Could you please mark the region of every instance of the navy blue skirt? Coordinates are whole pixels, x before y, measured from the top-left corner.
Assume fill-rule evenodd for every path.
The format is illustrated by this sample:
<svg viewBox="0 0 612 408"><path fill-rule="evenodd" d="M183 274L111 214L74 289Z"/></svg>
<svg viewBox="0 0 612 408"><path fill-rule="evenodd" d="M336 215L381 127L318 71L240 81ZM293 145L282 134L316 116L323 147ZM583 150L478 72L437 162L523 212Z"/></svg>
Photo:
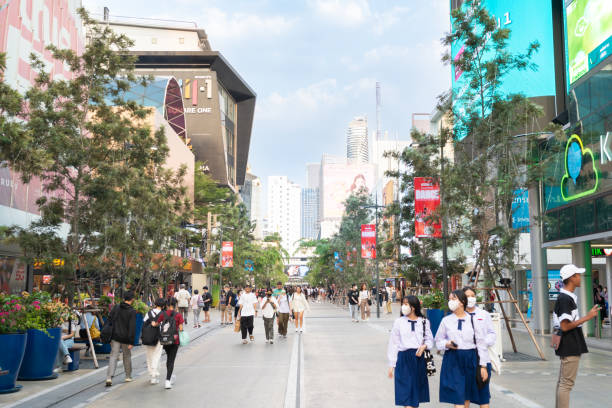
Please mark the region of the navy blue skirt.
<svg viewBox="0 0 612 408"><path fill-rule="evenodd" d="M454 350L450 349L445 351L441 368L439 398L441 403L449 403L458 405L462 405L467 401L473 401L473 398L477 396L478 390L475 377L476 373L477 359L476 349L466 350Z"/></svg>
<svg viewBox="0 0 612 408"><path fill-rule="evenodd" d="M481 389L476 388L475 393L470 400L473 404L482 405L489 404L490 400L490 389L489 387L490 381L487 381L486 386ZM488 377L491 378L492 368L491 363L487 364Z"/></svg>
<svg viewBox="0 0 612 408"><path fill-rule="evenodd" d="M416 357L416 353L417 349L409 349L404 351L399 352L396 364L394 377L395 387L395 404L399 406L407 406L418 407L421 402L430 402L428 378L426 368L426 363L424 357Z"/></svg>

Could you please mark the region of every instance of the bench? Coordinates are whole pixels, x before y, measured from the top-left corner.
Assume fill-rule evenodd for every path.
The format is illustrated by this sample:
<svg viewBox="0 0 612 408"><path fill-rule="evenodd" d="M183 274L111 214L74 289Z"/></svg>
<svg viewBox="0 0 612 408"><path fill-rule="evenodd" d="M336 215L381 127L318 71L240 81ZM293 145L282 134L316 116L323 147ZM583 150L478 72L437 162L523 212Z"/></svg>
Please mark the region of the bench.
<svg viewBox="0 0 612 408"><path fill-rule="evenodd" d="M79 343L75 343L73 346L68 349L72 362L68 364L66 370L64 371L75 371L79 369L80 357L80 351L86 348L85 344Z"/></svg>

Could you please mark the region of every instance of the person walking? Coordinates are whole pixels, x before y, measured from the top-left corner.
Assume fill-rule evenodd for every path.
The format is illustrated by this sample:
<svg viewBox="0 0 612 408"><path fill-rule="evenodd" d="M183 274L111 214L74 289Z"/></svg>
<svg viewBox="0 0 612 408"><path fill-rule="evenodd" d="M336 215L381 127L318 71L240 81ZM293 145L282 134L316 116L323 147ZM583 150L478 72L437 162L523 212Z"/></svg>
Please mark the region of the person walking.
<svg viewBox="0 0 612 408"><path fill-rule="evenodd" d="M236 288L236 294L233 300L234 302L233 307L234 305L234 319L238 319L238 315L239 313L240 307L238 303L240 298L244 292L242 289L238 288Z"/></svg>
<svg viewBox="0 0 612 408"><path fill-rule="evenodd" d="M210 323L210 309L212 306L212 301L213 299L208 287L209 286L204 286L203 289L203 294L201 295L203 300L203 304L204 318L204 323Z"/></svg>
<svg viewBox="0 0 612 408"><path fill-rule="evenodd" d="M477 338L483 338L487 348L494 346L496 341L497 336L493 324L490 313L476 306L477 302L476 294L473 288L468 286L462 289L467 298L467 311L475 328ZM490 396L490 381L485 383L483 388L477 388L477 393L471 397L471 403L478 405L482 408L489 408ZM490 361L486 366L489 379L493 371Z"/></svg>
<svg viewBox="0 0 612 408"><path fill-rule="evenodd" d="M309 304L300 286L296 286L296 291L293 295L291 301L291 310L293 310L296 328L296 332L304 332L303 323L304 313L306 310L310 310Z"/></svg>
<svg viewBox="0 0 612 408"><path fill-rule="evenodd" d="M553 310L553 326L554 330L553 343L556 355L560 357L561 362L556 391L556 408L569 408L570 393L575 383L580 360L582 354L588 353L587 347L582 329L583 324L596 317L600 309L599 305L593 306L587 315L581 318L579 316L575 289L581 285L581 275L585 272L585 268L579 268L572 264L562 266L560 274L564 286L560 291Z"/></svg>
<svg viewBox="0 0 612 408"><path fill-rule="evenodd" d="M186 289L184 284L180 284L179 288L180 288L178 292L173 296L176 298L179 312L182 314L183 318L185 324L188 324L188 312L190 299L191 297L189 293Z"/></svg>
<svg viewBox="0 0 612 408"><path fill-rule="evenodd" d="M274 336L274 317L278 308L278 304L276 298L272 296L272 292L271 289L267 289L265 298L260 302L260 308L262 312L262 317L263 317L266 339L267 343L273 344Z"/></svg>
<svg viewBox="0 0 612 408"><path fill-rule="evenodd" d="M237 299L235 294L229 285L225 285L226 297L226 324L230 325L233 324L233 316L235 307L237 303Z"/></svg>
<svg viewBox="0 0 612 408"><path fill-rule="evenodd" d="M362 283L359 293L359 306L361 310L361 320L368 321L370 317L370 309L371 301L370 292L367 288L367 285L364 283Z"/></svg>
<svg viewBox="0 0 612 408"><path fill-rule="evenodd" d="M423 316L419 299L415 296L408 296L403 302L399 318L394 322L389 341L387 355L389 363L388 377L395 379L395 405L407 407L418 407L422 403L430 401L426 362L423 354L426 349L430 351L433 347L433 338L429 321Z"/></svg>
<svg viewBox="0 0 612 408"><path fill-rule="evenodd" d="M148 312L144 317L143 321L142 338L142 342L145 348L147 368L150 378L150 384L158 384L160 374L158 368L162 352L162 346L159 342L159 330L156 326L157 319L160 313L162 313L163 309L166 305L165 299L160 298L155 301L155 307Z"/></svg>
<svg viewBox="0 0 612 408"><path fill-rule="evenodd" d="M348 293L349 308L351 316L353 322L358 322L359 296L359 292L357 289L357 285L353 284L351 289Z"/></svg>
<svg viewBox="0 0 612 408"><path fill-rule="evenodd" d="M291 312L290 307L289 300L286 292L283 289L278 296L277 300L278 304L277 315L278 326L278 330L279 336L286 338L287 334L289 318Z"/></svg>
<svg viewBox="0 0 612 408"><path fill-rule="evenodd" d="M136 329L136 312L132 306L134 299L134 292L129 290L124 293L123 300L119 305L115 305L111 311L109 317L112 324L111 349L107 371L106 380L106 387L112 386L112 379L115 375L117 360L121 349L123 356L123 363L125 374L125 382L132 382L131 350L134 344Z"/></svg>
<svg viewBox="0 0 612 408"><path fill-rule="evenodd" d="M238 311L238 317L240 320L240 325L242 340L243 344L247 344L247 331L249 336L250 342L254 341L253 331L254 323L254 317L256 314L256 309L258 305L258 301L256 295L251 290L251 286L247 285L244 290L238 301L239 310Z"/></svg>
<svg viewBox="0 0 612 408"><path fill-rule="evenodd" d="M456 408L469 406L471 399L478 395L478 387L475 378L478 373L484 382L488 381L487 365L490 361L485 339L479 337L471 323L471 317L466 311L468 303L466 294L461 290L454 290L449 297L448 306L452 314L445 316L442 320L435 337L436 348L440 351L444 350L444 353L440 376L439 399L441 403L447 403L454 404Z"/></svg>
<svg viewBox="0 0 612 408"><path fill-rule="evenodd" d="M166 363L167 372L164 387L166 389L171 389L176 377L173 374L174 366L180 343L179 334L183 329L184 322L182 313L178 313L175 311L178 301L173 297L168 303L166 311L160 313L157 319L156 326L160 326L160 332L162 336L169 334L172 340L173 337L174 341L170 340L167 344L162 345L167 356Z"/></svg>
<svg viewBox="0 0 612 408"><path fill-rule="evenodd" d="M385 306L387 315L388 314L392 314L392 302L394 301L392 298L392 293L391 286L387 286L385 289L386 295L386 304Z"/></svg>
<svg viewBox="0 0 612 408"><path fill-rule="evenodd" d="M197 289L193 290L193 295L190 300L190 307L192 311L193 315L194 323L193 328L199 328L201 327L200 323L199 318L200 313L204 304L204 300Z"/></svg>
<svg viewBox="0 0 612 408"><path fill-rule="evenodd" d="M284 293L283 285L281 281L278 281L276 287L273 291L273 295L278 301L278 298L283 291Z"/></svg>

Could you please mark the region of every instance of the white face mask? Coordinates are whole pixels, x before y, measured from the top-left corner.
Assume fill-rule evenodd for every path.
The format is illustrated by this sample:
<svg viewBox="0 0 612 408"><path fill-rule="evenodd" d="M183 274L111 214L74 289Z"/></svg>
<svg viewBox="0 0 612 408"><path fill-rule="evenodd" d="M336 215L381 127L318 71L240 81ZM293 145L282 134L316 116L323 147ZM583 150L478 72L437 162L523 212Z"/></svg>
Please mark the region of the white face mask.
<svg viewBox="0 0 612 408"><path fill-rule="evenodd" d="M467 298L468 302L468 308L472 308L476 306L477 299L475 298L477 297L469 297Z"/></svg>
<svg viewBox="0 0 612 408"><path fill-rule="evenodd" d="M401 311L404 316L408 316L411 312L411 306L407 305L402 305L401 307Z"/></svg>
<svg viewBox="0 0 612 408"><path fill-rule="evenodd" d="M450 300L449 299L448 305L449 309L454 312L458 307L459 307L460 303L458 300L454 299Z"/></svg>

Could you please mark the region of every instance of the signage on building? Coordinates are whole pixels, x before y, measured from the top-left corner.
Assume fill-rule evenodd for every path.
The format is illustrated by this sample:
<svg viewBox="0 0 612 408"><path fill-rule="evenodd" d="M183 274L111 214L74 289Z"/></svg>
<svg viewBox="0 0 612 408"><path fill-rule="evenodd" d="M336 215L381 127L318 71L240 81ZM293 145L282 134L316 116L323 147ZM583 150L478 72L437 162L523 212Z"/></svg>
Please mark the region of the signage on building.
<svg viewBox="0 0 612 408"><path fill-rule="evenodd" d="M529 233L529 227L530 223L529 218L528 193L528 189L518 189L514 191L514 196L512 204L512 229L521 229L521 232Z"/></svg>
<svg viewBox="0 0 612 408"><path fill-rule="evenodd" d="M415 200L414 198L415 218L415 236L418 238L439 238L442 236L441 229L441 223L433 221L431 217L439 207L440 203L439 186L432 178L422 177L415 177L414 182Z"/></svg>
<svg viewBox="0 0 612 408"><path fill-rule="evenodd" d="M365 259L376 259L376 226L373 224L362 224L361 227L361 257Z"/></svg>
<svg viewBox="0 0 612 408"><path fill-rule="evenodd" d="M591 248L592 253L592 257L605 257L612 256L612 248L604 248L595 247Z"/></svg>
<svg viewBox="0 0 612 408"><path fill-rule="evenodd" d="M222 259L221 266L224 268L229 268L233 267L233 242L229 241L224 241L222 244Z"/></svg>
<svg viewBox="0 0 612 408"><path fill-rule="evenodd" d="M565 152L565 173L562 178L560 188L562 197L564 201L569 201L590 195L596 192L599 184L599 173L596 167L596 162L594 152L589 148L584 146L582 140L578 135L574 134L569 139L566 145Z"/></svg>
<svg viewBox="0 0 612 408"><path fill-rule="evenodd" d="M213 95L212 88L213 81L211 75L201 75L181 80L181 84L183 92L183 97L185 101L185 105L184 110L185 114L205 114L212 113L212 107L206 107L198 106L201 100L211 100Z"/></svg>

